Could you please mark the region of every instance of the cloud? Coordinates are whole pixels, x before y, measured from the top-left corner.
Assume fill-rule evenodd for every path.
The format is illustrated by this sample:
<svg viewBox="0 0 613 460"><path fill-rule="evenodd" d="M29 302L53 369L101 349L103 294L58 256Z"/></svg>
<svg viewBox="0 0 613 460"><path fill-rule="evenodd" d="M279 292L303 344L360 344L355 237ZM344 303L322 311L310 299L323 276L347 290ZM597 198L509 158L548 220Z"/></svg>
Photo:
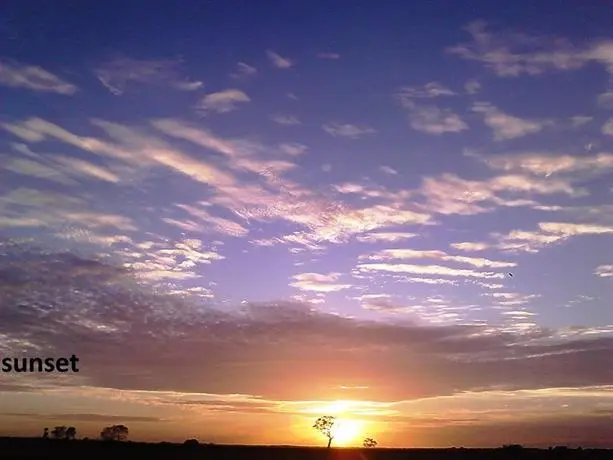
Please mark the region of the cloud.
<svg viewBox="0 0 613 460"><path fill-rule="evenodd" d="M58 154L52 154L42 155L34 152L25 144L13 144L13 149L27 157L28 158L7 158L4 169L14 173L29 176L54 182L66 185L77 185L73 178L86 179L94 179L112 183L116 183L120 180L119 176L102 165L98 165L82 159Z"/></svg>
<svg viewBox="0 0 613 460"><path fill-rule="evenodd" d="M317 57L321 59L332 60L336 60L340 58L340 54L336 53L324 52L326 53L319 53L318 52Z"/></svg>
<svg viewBox="0 0 613 460"><path fill-rule="evenodd" d="M120 181L120 177L116 174L105 167L100 165L97 165L88 161L72 157L69 157L61 155L54 155L51 159L51 161L59 166L67 173L82 177L98 179L99 180L112 183L116 183Z"/></svg>
<svg viewBox="0 0 613 460"><path fill-rule="evenodd" d="M243 91L236 89L227 89L225 90L208 94L201 99L197 106L197 108L206 112L226 113L235 110L238 104L250 102L251 100Z"/></svg>
<svg viewBox="0 0 613 460"><path fill-rule="evenodd" d="M370 400L395 401L456 394L467 391L516 390L607 385L613 376L609 363L613 341L601 333L587 339L581 327L569 338L560 338L557 331L537 328L528 334L506 333L492 326L464 325L437 326L361 321L323 313L305 304L286 302L244 305L241 309L219 310L192 303L189 298L169 296L131 282L130 270L68 254L28 249L18 245L3 245L3 252L11 256L0 258L0 272L12 275L2 277L3 307L0 311L0 345L3 355L26 355L42 345L51 356L74 346L75 333L79 338L79 358L88 364L80 376L91 386L128 390L146 390L151 398L166 397L160 391L254 395L270 399L344 399L331 388L352 384L367 386ZM37 375L21 390L32 392L38 387L59 391L71 382L51 381L44 375ZM337 284L337 277L303 277L314 285ZM178 401L201 399L195 395L183 395ZM107 357L122 355L121 363ZM214 368L216 379L206 378Z"/></svg>
<svg viewBox="0 0 613 460"><path fill-rule="evenodd" d="M55 75L40 67L36 66L22 64L15 62L0 62L0 85L16 88L23 88L38 92L47 92L65 95L72 95L77 91L77 87L72 84L65 81Z"/></svg>
<svg viewBox="0 0 613 460"><path fill-rule="evenodd" d="M428 134L439 135L447 133L458 133L469 129L468 125L460 116L448 109L442 109L433 105L425 106L421 106L413 105L409 111L409 118L410 126L414 129Z"/></svg>
<svg viewBox="0 0 613 460"><path fill-rule="evenodd" d="M593 155L583 155L579 156L565 155L557 155L542 153L530 153L520 153L501 155L473 156L488 165L491 169L519 173L527 173L535 175L548 177L555 174L557 175L583 173L587 173L591 175L596 175L603 174L613 169L613 154L604 152Z"/></svg>
<svg viewBox="0 0 613 460"><path fill-rule="evenodd" d="M296 125L300 125L301 123L299 119L295 116L291 115L285 115L277 114L270 117L272 121L281 125L289 125L287 126Z"/></svg>
<svg viewBox="0 0 613 460"><path fill-rule="evenodd" d="M176 206L187 213L199 223L198 227L198 231L205 231L210 230L231 236L240 237L246 236L249 232L245 227L238 223L229 219L211 215L202 204L206 205L209 203L199 203L199 205L177 204Z"/></svg>
<svg viewBox="0 0 613 460"><path fill-rule="evenodd" d="M398 175L398 171L388 166L384 166L386 165L382 166L378 169L386 174L391 175Z"/></svg>
<svg viewBox="0 0 613 460"><path fill-rule="evenodd" d="M507 234L501 234L495 233L491 235L498 239L497 248L506 251L516 252L517 251L535 253L545 247L558 243L562 243L572 237L588 235L601 235L613 233L613 226L608 226L589 224L582 224L558 222L542 222L538 224L538 231L513 230Z"/></svg>
<svg viewBox="0 0 613 460"><path fill-rule="evenodd" d="M464 88L467 94L475 94L481 89L481 85L478 80L472 79L470 79L465 83Z"/></svg>
<svg viewBox="0 0 613 460"><path fill-rule="evenodd" d="M134 422L158 422L163 420L156 417L138 416L125 416L89 413L17 413L2 413L1 415L12 417L32 418L34 420L50 420L54 421L59 420L67 420L83 422L119 423Z"/></svg>
<svg viewBox="0 0 613 460"><path fill-rule="evenodd" d="M229 75L233 78L246 78L255 76L258 72L256 68L242 62L237 62L237 68L236 72Z"/></svg>
<svg viewBox="0 0 613 460"><path fill-rule="evenodd" d="M443 96L449 96L457 94L436 82L431 82L424 86L424 88L416 88L406 87L402 88L395 94L395 98L401 106L408 111L408 115L410 125L413 129L430 134L438 135L446 133L456 133L469 129L468 125L463 121L461 117L449 109L442 109L434 105L421 105L416 103L413 99L426 98L433 98Z"/></svg>
<svg viewBox="0 0 613 460"><path fill-rule="evenodd" d="M597 96L597 102L599 106L610 109L613 108L613 91L609 91L602 93Z"/></svg>
<svg viewBox="0 0 613 460"><path fill-rule="evenodd" d="M444 96L454 96L458 94L438 82L430 82L421 87L402 87L398 92L397 97L402 101L408 104L410 100L417 98L434 98Z"/></svg>
<svg viewBox="0 0 613 460"><path fill-rule="evenodd" d="M356 236L356 240L360 242L368 243L389 242L396 242L411 238L417 237L418 235L414 233L404 232L374 232Z"/></svg>
<svg viewBox="0 0 613 460"><path fill-rule="evenodd" d="M281 69L286 69L291 68L296 63L288 58L283 57L276 53L268 49L266 52L268 58L274 67Z"/></svg>
<svg viewBox="0 0 613 460"><path fill-rule="evenodd" d="M613 117L610 117L603 125L601 129L602 134L613 136Z"/></svg>
<svg viewBox="0 0 613 460"><path fill-rule="evenodd" d="M496 107L489 103L485 102L478 102L473 105L472 110L474 112L483 114L485 124L492 129L495 141L500 141L513 139L536 133L542 131L551 122L538 120L528 120L504 113Z"/></svg>
<svg viewBox="0 0 613 460"><path fill-rule="evenodd" d="M184 91L195 91L203 86L202 81L189 81L181 78L181 60L142 60L134 59L123 56L119 56L102 63L94 69L94 73L100 82L112 93L120 96L130 84L153 85L161 85Z"/></svg>
<svg viewBox="0 0 613 460"><path fill-rule="evenodd" d="M488 31L486 22L479 20L469 24L465 29L470 35L473 42L460 44L449 48L446 51L463 59L481 62L488 70L501 77L518 77L522 75L533 76L556 70L563 70L567 71L579 69L591 62L597 62L604 66L608 72L613 72L613 60L611 52L613 48L613 41L598 41L582 47L575 46L566 40L545 37L529 36L525 34L501 32L496 35Z"/></svg>
<svg viewBox="0 0 613 460"><path fill-rule="evenodd" d="M283 143L279 145L279 149L284 153L291 156L298 156L304 154L308 149L308 147L302 144L296 143Z"/></svg>
<svg viewBox="0 0 613 460"><path fill-rule="evenodd" d="M594 117L588 116L574 116L570 118L571 123L573 127L579 127L584 125L592 121Z"/></svg>
<svg viewBox="0 0 613 460"><path fill-rule="evenodd" d="M435 259L443 261L469 265L479 268L489 267L492 268L500 268L513 267L517 265L515 262L495 261L483 258L477 258L453 255L448 254L443 251L437 250L424 250L402 249L386 249L371 254L359 257L362 259L381 261L399 259L419 259L424 258Z"/></svg>
<svg viewBox="0 0 613 460"><path fill-rule="evenodd" d="M329 123L322 126L322 129L329 134L335 137L345 137L351 139L358 139L362 137L376 133L377 132L373 128L362 126L358 126L350 124L343 124L334 122L336 123Z"/></svg>
<svg viewBox="0 0 613 460"><path fill-rule="evenodd" d="M465 251L469 252L474 251L476 252L486 250L491 246L489 244L481 242L462 242L458 243L453 243L449 245L458 250Z"/></svg>
<svg viewBox="0 0 613 460"><path fill-rule="evenodd" d="M92 137L76 135L59 126L39 118L31 118L18 125L3 125L4 128L25 140L32 142L40 142L48 138L60 141L89 153L93 153L111 160L121 162L126 166L140 170L147 166L165 167L189 177L199 182L229 185L234 184L234 177L212 164L197 160L182 152L171 147L161 139L146 134L139 130L102 120L90 120L93 125L111 137L116 143L105 141ZM222 141L209 135L208 140L210 148L219 149L224 152L229 147ZM167 121L162 121L157 124L164 127L179 127Z"/></svg>
<svg viewBox="0 0 613 460"><path fill-rule="evenodd" d="M25 176L29 176L33 178L41 179L67 185L73 183L71 179L61 172L54 168L33 160L22 158L12 158L4 161L5 163L3 167L6 171Z"/></svg>
<svg viewBox="0 0 613 460"><path fill-rule="evenodd" d="M595 274L600 277L607 278L613 277L613 265L600 265L595 269L594 274Z"/></svg>
<svg viewBox="0 0 613 460"><path fill-rule="evenodd" d="M434 265L415 265L399 263L360 263L357 267L360 272L379 272L404 273L422 275L433 275L455 277L470 277L491 279L492 278L504 278L504 274L489 272L479 272L467 269L458 269Z"/></svg>
<svg viewBox="0 0 613 460"><path fill-rule="evenodd" d="M364 207L355 207L332 200L318 192L304 187L280 176L293 165L288 162L256 160L254 154L269 151L269 148L256 144L222 139L208 132L175 120L158 120L154 125L170 136L187 140L197 145L222 153L229 161L228 166L237 171L247 171L255 173L266 181L266 189L255 183L243 183L240 188L234 178L221 181L224 173L218 172L215 184L217 193L210 201L214 204L228 208L242 218L251 221L266 222L281 220L298 225L308 230L308 237L316 245L323 241L339 243L347 240L350 236L374 230L391 225L423 224L429 222L430 216L426 213L417 211L406 203L398 200L387 200L382 203Z"/></svg>
<svg viewBox="0 0 613 460"><path fill-rule="evenodd" d="M439 278L432 278L412 277L408 277L405 281L412 283L420 283L434 285L451 285L455 286L459 283L455 280L451 280Z"/></svg>
<svg viewBox="0 0 613 460"><path fill-rule="evenodd" d="M319 274L320 273L302 273L291 277L295 280L289 285L304 291L325 292L323 293L339 291L350 288L352 284L344 284L338 282L341 275L340 273Z"/></svg>
<svg viewBox="0 0 613 460"><path fill-rule="evenodd" d="M446 173L437 177L426 177L422 179L422 183L417 193L425 198L425 203L419 206L421 209L445 215L457 214L464 215L470 215L491 212L500 207L535 206L534 202L524 197L534 195L548 195L563 194L571 196L581 196L583 190L574 188L568 180L549 178L538 178L516 174L496 176L482 181L473 181L462 179L452 174ZM525 199L514 200L510 199L509 195L516 195Z"/></svg>

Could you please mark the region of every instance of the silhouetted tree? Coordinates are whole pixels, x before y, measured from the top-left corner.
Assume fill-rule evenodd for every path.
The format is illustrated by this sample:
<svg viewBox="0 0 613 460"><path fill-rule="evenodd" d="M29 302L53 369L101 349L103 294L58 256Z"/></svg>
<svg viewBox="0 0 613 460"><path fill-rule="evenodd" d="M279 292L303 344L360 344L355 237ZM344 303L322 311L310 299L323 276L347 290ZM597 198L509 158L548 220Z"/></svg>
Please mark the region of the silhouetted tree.
<svg viewBox="0 0 613 460"><path fill-rule="evenodd" d="M51 432L51 436L55 439L65 439L66 437L67 427L65 426L56 426Z"/></svg>
<svg viewBox="0 0 613 460"><path fill-rule="evenodd" d="M101 440L112 441L123 441L127 439L129 433L128 428L124 425L114 425L112 426L106 427L101 431L100 436Z"/></svg>
<svg viewBox="0 0 613 460"><path fill-rule="evenodd" d="M363 440L363 447L368 448L372 448L376 447L378 443L377 442L375 439L368 437Z"/></svg>
<svg viewBox="0 0 613 460"><path fill-rule="evenodd" d="M329 448L334 438L334 430L336 423L335 417L331 416L323 416L318 418L312 427L328 438L328 442L327 447Z"/></svg>
<svg viewBox="0 0 613 460"><path fill-rule="evenodd" d="M47 439L49 436L49 428L45 427L43 433L43 438Z"/></svg>
<svg viewBox="0 0 613 460"><path fill-rule="evenodd" d="M73 426L71 426L67 428L65 435L66 439L73 440L75 440L76 439L77 431L75 427Z"/></svg>
<svg viewBox="0 0 613 460"><path fill-rule="evenodd" d="M196 439L186 439L183 444L186 446L194 447L199 445L200 444L198 440Z"/></svg>

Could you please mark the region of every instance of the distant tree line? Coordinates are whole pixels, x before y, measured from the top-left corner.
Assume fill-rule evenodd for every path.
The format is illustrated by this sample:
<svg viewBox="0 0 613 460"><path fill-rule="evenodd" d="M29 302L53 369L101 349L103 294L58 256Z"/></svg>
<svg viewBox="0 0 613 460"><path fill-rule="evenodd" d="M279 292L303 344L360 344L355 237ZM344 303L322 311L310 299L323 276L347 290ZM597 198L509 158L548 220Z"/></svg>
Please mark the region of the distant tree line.
<svg viewBox="0 0 613 460"><path fill-rule="evenodd" d="M48 428L44 428L43 433L43 438L47 439L49 438L54 439L71 440L75 440L77 436L77 429L73 426L68 427L64 426L57 426L50 430ZM103 429L100 434L100 439L106 441L123 441L127 440L129 433L129 429L124 425L111 425L113 426L108 426Z"/></svg>

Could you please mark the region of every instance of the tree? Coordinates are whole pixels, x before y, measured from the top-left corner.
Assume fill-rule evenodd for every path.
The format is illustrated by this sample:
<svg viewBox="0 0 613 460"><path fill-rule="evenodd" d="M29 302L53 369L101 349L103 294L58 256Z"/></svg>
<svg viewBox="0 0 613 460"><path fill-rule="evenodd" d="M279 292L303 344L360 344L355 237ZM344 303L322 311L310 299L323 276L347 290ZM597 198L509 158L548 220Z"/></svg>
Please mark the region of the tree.
<svg viewBox="0 0 613 460"><path fill-rule="evenodd" d="M106 427L101 431L100 436L102 440L111 441L123 441L127 439L129 431L125 425L115 425Z"/></svg>
<svg viewBox="0 0 613 460"><path fill-rule="evenodd" d="M76 439L77 431L75 427L73 426L71 426L67 428L65 435L66 439L68 439L72 440Z"/></svg>
<svg viewBox="0 0 613 460"><path fill-rule="evenodd" d="M363 447L368 448L372 448L376 447L378 443L375 439L368 437L364 439L363 443Z"/></svg>
<svg viewBox="0 0 613 460"><path fill-rule="evenodd" d="M65 439L66 437L67 427L65 426L56 426L51 432L51 436L55 439Z"/></svg>
<svg viewBox="0 0 613 460"><path fill-rule="evenodd" d="M49 436L49 428L45 427L43 433L43 438L47 439Z"/></svg>
<svg viewBox="0 0 613 460"><path fill-rule="evenodd" d="M328 442L327 446L329 449L334 438L334 431L336 423L336 418L332 416L323 416L318 418L312 427L328 438Z"/></svg>

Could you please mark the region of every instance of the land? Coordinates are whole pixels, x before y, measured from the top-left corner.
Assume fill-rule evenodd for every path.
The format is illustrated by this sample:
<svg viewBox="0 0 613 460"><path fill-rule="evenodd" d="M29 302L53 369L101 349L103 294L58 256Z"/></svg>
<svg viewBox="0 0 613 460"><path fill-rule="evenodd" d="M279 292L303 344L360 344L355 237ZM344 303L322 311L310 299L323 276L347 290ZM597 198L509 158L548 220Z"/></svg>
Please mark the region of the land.
<svg viewBox="0 0 613 460"><path fill-rule="evenodd" d="M564 448L544 449L536 449L512 447L493 449L466 449L462 448L442 449L331 448L272 446L245 446L200 444L190 445L166 443L115 442L87 440L55 440L36 438L0 438L0 456L3 460L24 459L98 460L111 458L115 460L139 458L167 458L175 460L191 459L266 460L319 460L324 459L349 460L459 460L532 459L536 460L559 459L613 459L613 450L601 449L568 449Z"/></svg>

